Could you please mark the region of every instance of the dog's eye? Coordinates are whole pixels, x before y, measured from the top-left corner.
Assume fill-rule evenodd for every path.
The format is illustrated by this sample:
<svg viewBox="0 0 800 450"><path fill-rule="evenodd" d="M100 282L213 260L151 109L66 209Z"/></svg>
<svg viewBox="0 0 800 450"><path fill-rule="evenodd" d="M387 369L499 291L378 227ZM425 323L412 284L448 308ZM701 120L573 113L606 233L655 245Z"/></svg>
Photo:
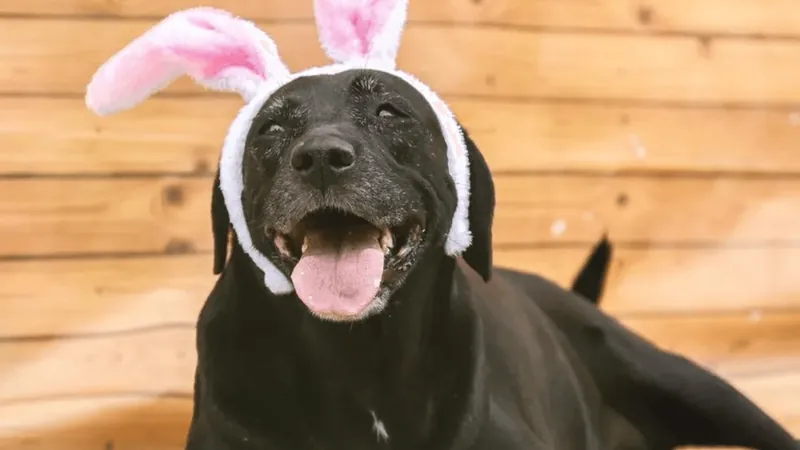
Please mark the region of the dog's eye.
<svg viewBox="0 0 800 450"><path fill-rule="evenodd" d="M260 126L258 130L258 135L276 134L284 131L284 127L274 122L269 121Z"/></svg>
<svg viewBox="0 0 800 450"><path fill-rule="evenodd" d="M376 113L378 117L385 118L402 117L406 117L404 114L392 105L388 103L384 103L378 107Z"/></svg>

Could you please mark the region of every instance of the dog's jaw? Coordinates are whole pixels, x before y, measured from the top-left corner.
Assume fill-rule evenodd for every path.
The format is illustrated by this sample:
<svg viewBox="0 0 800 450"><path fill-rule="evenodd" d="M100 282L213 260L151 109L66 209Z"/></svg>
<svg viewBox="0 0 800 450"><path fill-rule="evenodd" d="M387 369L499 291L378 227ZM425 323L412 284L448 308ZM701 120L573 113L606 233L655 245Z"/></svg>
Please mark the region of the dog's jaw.
<svg viewBox="0 0 800 450"><path fill-rule="evenodd" d="M392 295L405 279L408 273L414 266L425 243L424 217L416 216L391 222L384 219L367 220L350 213L322 209L309 212L304 218L280 229L267 228L266 233L274 248L273 254L277 254L285 272L294 282L298 298L307 306L310 313L320 319L335 322L356 322L378 314L385 310ZM358 283L350 278L364 276L364 271L371 271L372 275ZM353 308L354 296L362 296ZM329 299L327 304L320 297ZM353 267L348 271L348 265Z"/></svg>

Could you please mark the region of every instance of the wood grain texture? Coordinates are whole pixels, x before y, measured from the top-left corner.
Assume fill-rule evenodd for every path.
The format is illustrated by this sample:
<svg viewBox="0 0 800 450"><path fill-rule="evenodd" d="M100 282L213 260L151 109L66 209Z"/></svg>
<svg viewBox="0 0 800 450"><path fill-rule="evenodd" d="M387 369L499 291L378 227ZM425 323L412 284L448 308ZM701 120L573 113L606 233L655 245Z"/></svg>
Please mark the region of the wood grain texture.
<svg viewBox="0 0 800 450"><path fill-rule="evenodd" d="M797 211L800 206L800 178L645 177L583 176L546 174L533 175L500 175L495 177L498 204L494 225L496 246L594 242L604 230L617 242L649 242L688 245L744 245L797 243ZM211 249L210 210L211 177L0 179L0 191L25 193L25 203L10 195L0 198L0 249L1 256L162 252L180 252Z"/></svg>
<svg viewBox="0 0 800 450"><path fill-rule="evenodd" d="M418 25L407 28L398 59L399 66L416 75L442 94L523 98L548 98L619 99L654 102L687 103L789 103L800 101L800 92L796 88L796 61L800 59L800 47L793 42L780 40L700 39L690 37L602 34L567 34L486 28L450 28L431 25ZM82 94L92 74L106 59L152 25L154 21L96 21L84 19L1 19L0 25L0 71L0 83L5 91L20 94ZM261 24L275 38L288 65L295 69L326 63L312 24ZM169 88L169 92L201 92L189 80L184 79ZM449 70L441 70L440 64L446 64Z"/></svg>
<svg viewBox="0 0 800 450"><path fill-rule="evenodd" d="M734 311L758 314L763 310L796 310L800 304L800 281L793 275L800 249L784 248L695 249L689 248L627 248L623 247L615 248L602 305L605 310L619 316L674 314L688 316L715 312ZM569 286L580 264L585 260L588 250L552 248L551 249L503 250L495 252L496 263L501 266L514 268L528 272L541 274L563 286Z"/></svg>
<svg viewBox="0 0 800 450"><path fill-rule="evenodd" d="M87 108L83 99L43 98L4 98L0 104L0 174L119 174L165 172L174 173L212 173L216 168L223 141L228 127L242 103L236 99L153 99L132 110L110 117L97 117Z"/></svg>
<svg viewBox="0 0 800 450"><path fill-rule="evenodd" d="M159 178L121 179L48 179L0 180L0 192L25 192L26 202L20 202L14 197L0 197L0 230L7 237L0 242L0 255L39 255L73 253L92 254L115 252L178 252L211 247L210 234L210 200L212 180L206 177L201 179Z"/></svg>
<svg viewBox="0 0 800 450"><path fill-rule="evenodd" d="M635 32L678 32L753 35L796 35L800 29L800 20L796 14L796 3L792 0L705 0L700 3L693 0L673 0L669 2L626 0L578 0L569 2L545 0L496 0L479 2L472 0L439 0L434 2L426 1L410 1L409 20L414 21L479 25L537 27L553 29L604 30ZM0 14L49 15L88 15L130 17L161 17L180 9L193 7L197 4L190 0L31 0L27 2L0 0ZM308 19L312 17L312 1L302 2L290 0L265 0L257 3L238 0L209 0L204 4L226 9L247 18L276 21Z"/></svg>
<svg viewBox="0 0 800 450"><path fill-rule="evenodd" d="M44 400L22 404L0 405L0 450L77 450L100 449L127 450L183 450L191 413L191 401L186 398L170 398L155 394L121 394L113 396L98 398L68 398Z"/></svg>
<svg viewBox="0 0 800 450"><path fill-rule="evenodd" d="M106 336L93 338L42 341L0 342L0 373L5 374L0 389L0 405L35 401L42 398L93 397L112 395L120 393L149 393L180 392L185 395L192 392L194 367L196 363L195 332L192 326L169 329L146 330L138 333ZM59 373L59 383L42 383L50 374Z"/></svg>
<svg viewBox="0 0 800 450"><path fill-rule="evenodd" d="M164 257L73 259L64 260L0 262L0 339L56 339L61 336L79 338L94 334L119 333L176 325L189 326L195 322L198 313L216 278L211 274L211 254L195 254ZM800 249L751 249L621 248L616 249L602 306L607 311L619 317L672 317L666 324L682 319L689 321L694 313L701 320L708 314L739 313L749 315L756 323L761 314L800 311L800 282L794 269L800 265ZM497 251L495 258L499 265L539 274L563 286L568 286L589 253L588 248L556 248ZM776 340L797 333L790 315L789 322L772 321Z"/></svg>
<svg viewBox="0 0 800 450"><path fill-rule="evenodd" d="M28 337L47 339L66 335L77 337L98 333L114 333L174 324L194 324L201 307L216 280L212 273L212 258L210 254L161 257L69 259L65 260L0 262L0 339Z"/></svg>
<svg viewBox="0 0 800 450"><path fill-rule="evenodd" d="M502 101L455 99L449 103L482 151L494 172L537 170L729 172L800 173L800 114L779 110L704 108L697 109L625 106L579 103L521 103ZM154 98L131 110L111 117L98 117L89 111L81 99L31 98L5 98L0 104L0 174L52 174L209 173L215 169L226 130L242 103L238 98Z"/></svg>

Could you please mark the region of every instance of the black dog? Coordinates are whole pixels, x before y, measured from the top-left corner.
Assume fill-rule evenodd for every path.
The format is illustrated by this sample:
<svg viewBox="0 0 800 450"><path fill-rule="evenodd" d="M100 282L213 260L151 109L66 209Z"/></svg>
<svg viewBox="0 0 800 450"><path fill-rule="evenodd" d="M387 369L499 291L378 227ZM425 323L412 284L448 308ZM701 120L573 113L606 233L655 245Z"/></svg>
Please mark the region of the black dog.
<svg viewBox="0 0 800 450"><path fill-rule="evenodd" d="M294 295L275 296L264 287L263 276L234 239L228 260L229 224L221 194L216 186L212 203L218 281L199 316L194 411L186 448L190 450L376 450L666 449L681 445L732 445L774 450L798 448L790 435L732 387L686 359L659 350L595 308L611 247L603 241L588 264L573 286L590 301L542 278L505 269L493 269L491 244L494 192L491 174L480 152L468 137L471 185L469 215L473 241L460 263L444 254L443 244L456 203L454 185L448 174L445 145L432 109L417 91L400 79L384 73L354 70L332 75L300 78L282 87L264 106L249 132L244 168L246 216L256 246L287 274L314 266L328 271L316 277L356 277L357 273L340 268L341 259L379 248L385 259L379 295L355 320L313 311L319 305Z"/></svg>

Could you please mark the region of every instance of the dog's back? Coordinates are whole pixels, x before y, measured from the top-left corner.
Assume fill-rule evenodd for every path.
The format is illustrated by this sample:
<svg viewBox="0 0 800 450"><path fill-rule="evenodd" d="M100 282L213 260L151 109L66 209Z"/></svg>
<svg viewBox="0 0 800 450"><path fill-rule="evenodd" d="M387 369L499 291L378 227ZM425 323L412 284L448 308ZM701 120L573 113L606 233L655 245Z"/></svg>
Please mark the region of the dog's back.
<svg viewBox="0 0 800 450"><path fill-rule="evenodd" d="M494 363L515 370L515 378L530 378L514 395L533 407L517 406L527 412L526 425L540 431L544 446L579 448L635 448L664 449L687 445L739 446L763 449L795 449L797 443L783 428L743 395L723 380L683 357L663 351L604 313L582 295L570 292L539 276L508 269L495 269L492 282L485 284L469 274L470 284L476 287L476 298L485 320L487 348L497 348L494 354L507 360ZM594 267L594 274L607 272L605 268L587 263L582 274L586 286L601 286L604 280L592 279L585 268ZM604 242L596 247L590 260L598 258L597 252L609 250ZM528 367L510 360L524 358L527 354Z"/></svg>

